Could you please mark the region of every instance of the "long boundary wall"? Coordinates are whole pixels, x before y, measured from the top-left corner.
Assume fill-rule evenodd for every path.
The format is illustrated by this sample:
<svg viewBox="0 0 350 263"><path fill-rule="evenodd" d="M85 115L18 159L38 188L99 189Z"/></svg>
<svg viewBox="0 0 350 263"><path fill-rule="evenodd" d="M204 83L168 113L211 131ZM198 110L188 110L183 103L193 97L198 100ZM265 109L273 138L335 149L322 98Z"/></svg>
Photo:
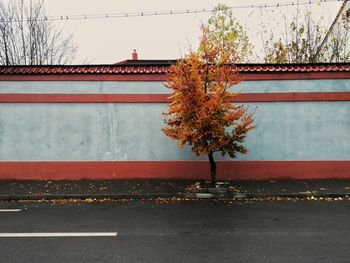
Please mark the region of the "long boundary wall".
<svg viewBox="0 0 350 263"><path fill-rule="evenodd" d="M161 113L166 110L169 96L163 83L166 79L165 74L116 74L112 75L96 74L81 75L77 74L30 74L26 75L0 74L0 179L32 179L39 180L124 178L209 178L209 166L205 156L200 157L193 155L188 147L180 149L160 131L164 118ZM247 104L255 114L257 128L249 134L246 143L249 150L248 155L240 155L234 160L217 155L218 165L218 177L224 179L309 178L350 178L350 72L334 72L254 73L243 75L244 81L231 89L243 92L232 102Z"/></svg>

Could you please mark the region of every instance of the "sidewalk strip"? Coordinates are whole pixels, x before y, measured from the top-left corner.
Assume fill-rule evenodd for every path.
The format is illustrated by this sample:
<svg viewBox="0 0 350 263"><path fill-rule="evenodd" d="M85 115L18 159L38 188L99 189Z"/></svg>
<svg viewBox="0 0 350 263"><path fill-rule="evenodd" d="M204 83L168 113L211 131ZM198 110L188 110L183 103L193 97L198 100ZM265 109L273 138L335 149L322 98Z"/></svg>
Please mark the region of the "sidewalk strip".
<svg viewBox="0 0 350 263"><path fill-rule="evenodd" d="M22 209L0 209L0 212L18 212L22 211Z"/></svg>
<svg viewBox="0 0 350 263"><path fill-rule="evenodd" d="M3 237L115 237L117 236L117 232L52 232L50 233L0 233L0 238Z"/></svg>

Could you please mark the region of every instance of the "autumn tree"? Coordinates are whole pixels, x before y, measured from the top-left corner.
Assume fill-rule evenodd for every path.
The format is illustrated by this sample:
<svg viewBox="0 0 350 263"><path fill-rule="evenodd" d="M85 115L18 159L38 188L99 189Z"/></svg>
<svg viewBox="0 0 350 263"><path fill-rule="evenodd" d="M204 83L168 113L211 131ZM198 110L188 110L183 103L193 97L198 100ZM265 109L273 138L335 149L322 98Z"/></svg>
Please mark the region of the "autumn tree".
<svg viewBox="0 0 350 263"><path fill-rule="evenodd" d="M247 153L247 149L242 145L245 139L248 131L254 128L253 121L253 116L247 112L248 108L242 105L238 106L229 102L239 94L230 92L229 88L238 83L238 73L236 68L232 63L234 59L228 49L224 49L218 44L217 40L212 38L209 27L203 26L202 31L203 32L199 51L195 52L191 52L171 67L168 80L166 87L172 90L171 103L168 110L165 114L169 118L165 120L166 126L162 131L171 138L178 141L178 145L182 147L186 144L190 146L192 151L197 155L207 155L210 161L211 181L212 188L216 186L216 164L214 158L214 152L220 152L223 156L227 155L232 158L236 157L237 153Z"/></svg>
<svg viewBox="0 0 350 263"><path fill-rule="evenodd" d="M77 50L77 46L73 42L71 35L65 36L62 29L53 25L53 23L47 19L47 14L44 8L44 2L41 0L26 1L22 0L12 0L6 4L0 1L0 65L36 65L59 64L70 64L73 60Z"/></svg>
<svg viewBox="0 0 350 263"><path fill-rule="evenodd" d="M330 28L322 24L320 20L313 20L311 10L306 10L304 15L298 10L289 25L285 17L285 29L282 35L276 36L272 31L268 40L264 44L265 57L264 60L267 63L306 63L329 62L346 62L350 60L350 34L349 30L350 26L350 12L346 11L346 2L344 2L339 11Z"/></svg>
<svg viewBox="0 0 350 263"><path fill-rule="evenodd" d="M287 27L283 37L281 37L277 40L273 39L275 34L271 33L269 40L266 41L265 46L265 63L311 63L316 62L321 59L322 54L316 55L318 48L322 41L325 30L318 24L312 20L310 16L306 16L303 24L299 24L295 21L290 23L289 27Z"/></svg>

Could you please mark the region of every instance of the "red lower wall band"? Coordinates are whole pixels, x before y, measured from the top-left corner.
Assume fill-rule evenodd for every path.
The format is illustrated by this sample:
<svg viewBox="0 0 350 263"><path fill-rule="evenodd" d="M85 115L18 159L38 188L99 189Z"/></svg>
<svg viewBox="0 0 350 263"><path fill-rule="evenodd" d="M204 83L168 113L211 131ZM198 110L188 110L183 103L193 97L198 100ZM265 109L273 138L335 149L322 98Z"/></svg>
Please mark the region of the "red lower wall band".
<svg viewBox="0 0 350 263"><path fill-rule="evenodd" d="M169 103L170 99L169 98L170 94L66 94L20 93L4 93L0 95L0 103ZM350 92L274 92L270 93L242 93L230 100L233 102L290 102L313 101L350 101Z"/></svg>
<svg viewBox="0 0 350 263"><path fill-rule="evenodd" d="M69 180L92 179L118 179L151 178L158 179L162 178L185 179L209 179L209 161L0 161L0 180ZM304 179L327 178L350 178L350 160L344 161L234 161L217 161L218 171L218 179Z"/></svg>

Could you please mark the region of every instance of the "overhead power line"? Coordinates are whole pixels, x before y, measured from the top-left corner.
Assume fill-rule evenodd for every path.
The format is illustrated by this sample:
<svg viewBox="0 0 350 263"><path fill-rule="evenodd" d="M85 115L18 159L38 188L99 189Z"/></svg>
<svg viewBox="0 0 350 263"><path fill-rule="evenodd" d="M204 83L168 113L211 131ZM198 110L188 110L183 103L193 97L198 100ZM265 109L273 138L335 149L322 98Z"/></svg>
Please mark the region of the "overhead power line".
<svg viewBox="0 0 350 263"><path fill-rule="evenodd" d="M0 19L0 22L10 22L33 21L57 21L76 20L99 19L123 18L136 17L156 16L175 15L188 14L209 13L215 10L213 8L200 8L196 9L169 10L157 11L150 11L130 12L118 13L96 14L74 15L48 16L46 17L41 17L33 19L30 18L20 19L4 20ZM239 9L252 9L269 8L273 8L305 5L322 3L331 2L342 2L342 0L313 0L297 1L273 3L233 6L229 6L232 10Z"/></svg>

